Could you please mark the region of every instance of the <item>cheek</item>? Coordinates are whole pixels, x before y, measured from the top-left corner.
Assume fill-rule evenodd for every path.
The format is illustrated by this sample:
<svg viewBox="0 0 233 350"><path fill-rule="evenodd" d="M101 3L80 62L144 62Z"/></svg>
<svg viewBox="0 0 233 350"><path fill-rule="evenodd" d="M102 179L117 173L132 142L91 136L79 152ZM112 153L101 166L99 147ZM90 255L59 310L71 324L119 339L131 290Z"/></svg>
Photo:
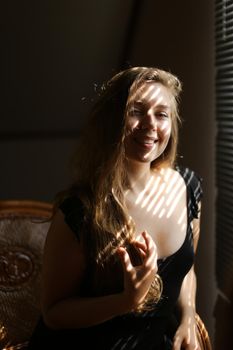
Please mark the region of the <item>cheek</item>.
<svg viewBox="0 0 233 350"><path fill-rule="evenodd" d="M171 122L167 121L162 124L164 125L161 125L160 131L163 137L165 138L169 138L171 134Z"/></svg>
<svg viewBox="0 0 233 350"><path fill-rule="evenodd" d="M126 125L126 129L132 131L138 126L139 122L137 119L131 119L127 121Z"/></svg>
<svg viewBox="0 0 233 350"><path fill-rule="evenodd" d="M138 126L138 122L139 124L138 120L132 120L132 119L128 121L126 125L126 136L128 136L134 133L134 132L137 128Z"/></svg>

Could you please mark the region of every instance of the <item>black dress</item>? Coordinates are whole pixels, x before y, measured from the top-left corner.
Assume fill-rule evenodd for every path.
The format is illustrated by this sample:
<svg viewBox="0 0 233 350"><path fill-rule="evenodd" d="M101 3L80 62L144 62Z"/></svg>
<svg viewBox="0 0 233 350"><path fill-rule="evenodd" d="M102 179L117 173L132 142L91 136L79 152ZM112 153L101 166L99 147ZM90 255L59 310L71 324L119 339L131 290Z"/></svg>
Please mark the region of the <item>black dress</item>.
<svg viewBox="0 0 233 350"><path fill-rule="evenodd" d="M158 272L163 281L163 294L161 299L152 311L147 311L140 313L130 313L123 316L119 316L96 326L81 329L61 330L54 330L50 329L46 326L41 318L34 332L29 345L29 349L43 349L49 347L56 349L91 349L114 350L127 350L131 349L144 350L165 350L172 348L170 324L173 319L175 306L179 295L183 279L193 265L194 259L193 236L191 223L193 219L198 217L198 203L202 198L201 178L189 168L177 167L176 169L181 175L186 183L187 191L187 197L188 219L186 236L182 246L173 254L163 259L158 259ZM66 223L70 226L74 233L77 235L79 231L79 223L82 217L82 212L79 199L73 197L65 200L60 207L64 214Z"/></svg>

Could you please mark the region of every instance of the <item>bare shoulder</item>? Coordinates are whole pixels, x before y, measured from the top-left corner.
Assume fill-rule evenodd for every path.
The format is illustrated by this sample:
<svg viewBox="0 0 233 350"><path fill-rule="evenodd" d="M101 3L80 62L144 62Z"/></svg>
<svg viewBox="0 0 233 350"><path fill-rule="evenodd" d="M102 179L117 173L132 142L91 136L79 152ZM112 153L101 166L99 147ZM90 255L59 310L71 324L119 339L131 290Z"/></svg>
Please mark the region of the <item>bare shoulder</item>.
<svg viewBox="0 0 233 350"><path fill-rule="evenodd" d="M42 275L43 285L43 304L44 308L65 297L73 295L79 288L81 284L83 275L85 268L85 264L84 251L82 245L76 238L75 234L73 232L65 222L63 213L59 209L54 216L47 235L44 250Z"/></svg>
<svg viewBox="0 0 233 350"><path fill-rule="evenodd" d="M74 233L66 223L64 219L64 215L60 209L58 209L54 216L49 229L46 240L45 249L48 247L57 251L61 248L62 251L66 249L66 248L70 248L72 250L78 250L81 248L79 243Z"/></svg>

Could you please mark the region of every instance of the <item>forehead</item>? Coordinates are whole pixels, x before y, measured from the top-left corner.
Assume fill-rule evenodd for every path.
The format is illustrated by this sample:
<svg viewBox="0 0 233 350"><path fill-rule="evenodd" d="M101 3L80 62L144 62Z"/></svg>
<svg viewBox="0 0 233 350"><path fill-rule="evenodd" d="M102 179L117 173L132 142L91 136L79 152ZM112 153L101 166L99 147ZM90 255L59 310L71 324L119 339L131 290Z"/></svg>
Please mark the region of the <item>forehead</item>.
<svg viewBox="0 0 233 350"><path fill-rule="evenodd" d="M171 107L172 101L172 95L170 91L167 87L160 83L154 82L146 82L140 85L130 96L129 99L129 104L135 103L140 104L149 104L154 106L161 105L167 106L168 108Z"/></svg>

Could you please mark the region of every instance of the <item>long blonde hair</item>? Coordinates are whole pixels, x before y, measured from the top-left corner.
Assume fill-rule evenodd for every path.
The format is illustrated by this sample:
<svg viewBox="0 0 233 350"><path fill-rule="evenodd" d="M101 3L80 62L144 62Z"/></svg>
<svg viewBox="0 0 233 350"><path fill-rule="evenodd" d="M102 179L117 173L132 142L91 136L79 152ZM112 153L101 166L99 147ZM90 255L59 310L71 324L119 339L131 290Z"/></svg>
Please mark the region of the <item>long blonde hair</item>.
<svg viewBox="0 0 233 350"><path fill-rule="evenodd" d="M172 97L172 128L170 140L163 154L151 164L152 169L163 163L173 166L175 161L178 139L178 126L179 116L177 104L181 88L181 84L178 78L170 73L156 68L138 67L133 67L118 73L104 84L98 100L92 108L88 121L79 141L73 164L74 174L74 184L65 195L76 192L82 201L88 218L89 225L88 244L97 265L102 266L114 255L115 249L121 245L129 247L134 237L135 228L133 220L129 216L124 199L124 194L127 184L127 175L125 169L125 159L124 138L126 130L125 123L128 102L141 84L148 81L159 82L168 88ZM138 258L134 254L135 264L139 262ZM90 235L90 231L95 232Z"/></svg>

